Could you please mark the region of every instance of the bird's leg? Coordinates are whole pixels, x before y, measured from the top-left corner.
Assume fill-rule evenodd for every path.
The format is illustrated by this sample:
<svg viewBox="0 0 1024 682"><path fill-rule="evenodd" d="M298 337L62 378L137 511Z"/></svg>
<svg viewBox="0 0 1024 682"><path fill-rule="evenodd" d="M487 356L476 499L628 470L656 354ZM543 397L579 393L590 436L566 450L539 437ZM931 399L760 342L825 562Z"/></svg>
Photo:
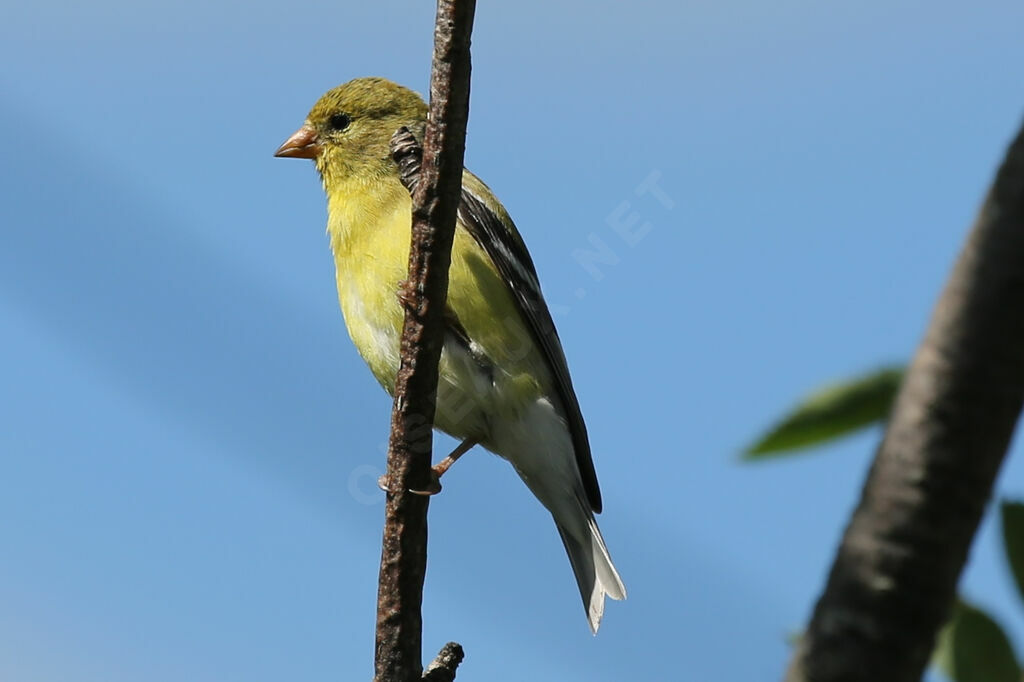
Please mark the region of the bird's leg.
<svg viewBox="0 0 1024 682"><path fill-rule="evenodd" d="M439 493L442 488L440 481L441 476L464 454L477 444L477 441L470 439L466 439L459 444L453 451L440 462L431 469L431 479L430 486L425 490L410 490L411 493L422 495L433 495Z"/></svg>
<svg viewBox="0 0 1024 682"><path fill-rule="evenodd" d="M439 493L442 489L440 481L440 477L464 454L477 445L477 441L470 439L466 439L459 444L453 451L440 462L431 469L431 480L429 486L423 490L410 490L411 493L422 495L433 495ZM378 483L382 490L389 491L385 475L380 477Z"/></svg>
<svg viewBox="0 0 1024 682"><path fill-rule="evenodd" d="M440 462L432 468L438 479L464 454L477 445L477 441L470 439L466 439L459 444L451 453Z"/></svg>

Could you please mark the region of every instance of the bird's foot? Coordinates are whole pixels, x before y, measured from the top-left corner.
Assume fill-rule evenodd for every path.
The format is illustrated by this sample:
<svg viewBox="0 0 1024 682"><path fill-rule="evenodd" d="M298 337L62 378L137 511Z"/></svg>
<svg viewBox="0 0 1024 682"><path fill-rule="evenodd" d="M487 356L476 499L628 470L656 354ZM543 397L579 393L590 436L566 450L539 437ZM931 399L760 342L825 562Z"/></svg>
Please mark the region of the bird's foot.
<svg viewBox="0 0 1024 682"><path fill-rule="evenodd" d="M440 476L435 467L430 470L430 479L426 488L421 490L413 489L408 489L408 493L424 496L431 496L441 492L442 488L440 481ZM385 474L378 478L378 486L386 492L396 493L400 492L399 489L390 485L389 477Z"/></svg>
<svg viewBox="0 0 1024 682"><path fill-rule="evenodd" d="M426 496L430 496L435 495L441 492L442 488L440 480L440 475L444 472L438 473L437 468L433 467L429 473L429 479L427 487L422 490L418 490L410 489L409 492L417 495Z"/></svg>
<svg viewBox="0 0 1024 682"><path fill-rule="evenodd" d="M462 455L476 445L476 441L467 439L440 462L430 469L430 480L426 488L421 490L408 489L408 492L419 495L432 496L442 491L440 479ZM391 486L389 478L386 474L379 477L378 486L386 492L399 493L395 487Z"/></svg>
<svg viewBox="0 0 1024 682"><path fill-rule="evenodd" d="M413 287L408 280L400 280L398 283L397 296L404 309L415 309L414 298L414 292Z"/></svg>

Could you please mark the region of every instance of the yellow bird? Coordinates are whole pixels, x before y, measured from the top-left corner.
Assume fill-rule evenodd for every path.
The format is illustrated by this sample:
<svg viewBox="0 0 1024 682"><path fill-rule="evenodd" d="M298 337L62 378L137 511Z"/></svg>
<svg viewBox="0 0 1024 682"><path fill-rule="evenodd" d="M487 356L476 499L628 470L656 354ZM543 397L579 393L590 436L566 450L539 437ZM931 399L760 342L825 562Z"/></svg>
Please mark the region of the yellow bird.
<svg viewBox="0 0 1024 682"><path fill-rule="evenodd" d="M596 633L604 611L604 598L624 599L627 592L612 562L594 517L602 505L586 429L557 332L542 296L534 264L511 218L489 188L467 169L464 175L449 277L445 338L441 355L435 427L462 441L456 455L478 444L509 461L529 488L553 517L575 573L592 633ZM417 93L382 78L360 78L328 91L313 107L303 125L277 151L275 156L314 159L327 196L329 238L335 261L339 300L351 339L381 385L392 394L399 365L399 346L404 314L398 295L398 283L406 278L411 234L411 200L388 149L393 132L405 125L422 142L428 107Z"/></svg>

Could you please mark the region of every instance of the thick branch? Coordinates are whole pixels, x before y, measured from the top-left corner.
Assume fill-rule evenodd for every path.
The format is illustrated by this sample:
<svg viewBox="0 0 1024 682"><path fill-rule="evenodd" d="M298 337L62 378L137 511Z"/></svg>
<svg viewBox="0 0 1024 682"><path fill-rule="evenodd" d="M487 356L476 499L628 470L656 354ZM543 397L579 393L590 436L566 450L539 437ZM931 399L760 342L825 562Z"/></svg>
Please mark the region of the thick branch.
<svg viewBox="0 0 1024 682"><path fill-rule="evenodd" d="M786 677L789 682L918 682L929 659L937 631L949 613L961 571L1024 402L1024 128L1011 145L934 312L927 333L910 366L857 507L842 540L825 589Z"/></svg>
<svg viewBox="0 0 1024 682"><path fill-rule="evenodd" d="M375 682L413 682L422 676L422 626L421 605L426 563L428 497L407 492L428 489L433 420L450 260L461 184L469 94L470 64L469 47L475 4L473 0L438 0L430 96L430 113L424 142L423 167L413 201L409 274L401 296L406 308L401 345L401 363L396 382L386 476L388 489L379 581L375 657Z"/></svg>

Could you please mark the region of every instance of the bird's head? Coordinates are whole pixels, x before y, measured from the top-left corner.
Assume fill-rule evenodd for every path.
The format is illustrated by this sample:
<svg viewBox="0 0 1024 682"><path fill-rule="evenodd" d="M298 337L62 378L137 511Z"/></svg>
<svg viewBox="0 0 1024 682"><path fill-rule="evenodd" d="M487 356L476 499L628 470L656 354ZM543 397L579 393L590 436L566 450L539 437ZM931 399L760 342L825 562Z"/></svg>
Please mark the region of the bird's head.
<svg viewBox="0 0 1024 682"><path fill-rule="evenodd" d="M313 107L304 124L274 152L277 157L314 159L326 188L351 179L368 180L396 172L391 158L389 146L392 135L399 127L406 126L422 141L428 109L422 98L415 92L382 78L359 78L327 91Z"/></svg>

